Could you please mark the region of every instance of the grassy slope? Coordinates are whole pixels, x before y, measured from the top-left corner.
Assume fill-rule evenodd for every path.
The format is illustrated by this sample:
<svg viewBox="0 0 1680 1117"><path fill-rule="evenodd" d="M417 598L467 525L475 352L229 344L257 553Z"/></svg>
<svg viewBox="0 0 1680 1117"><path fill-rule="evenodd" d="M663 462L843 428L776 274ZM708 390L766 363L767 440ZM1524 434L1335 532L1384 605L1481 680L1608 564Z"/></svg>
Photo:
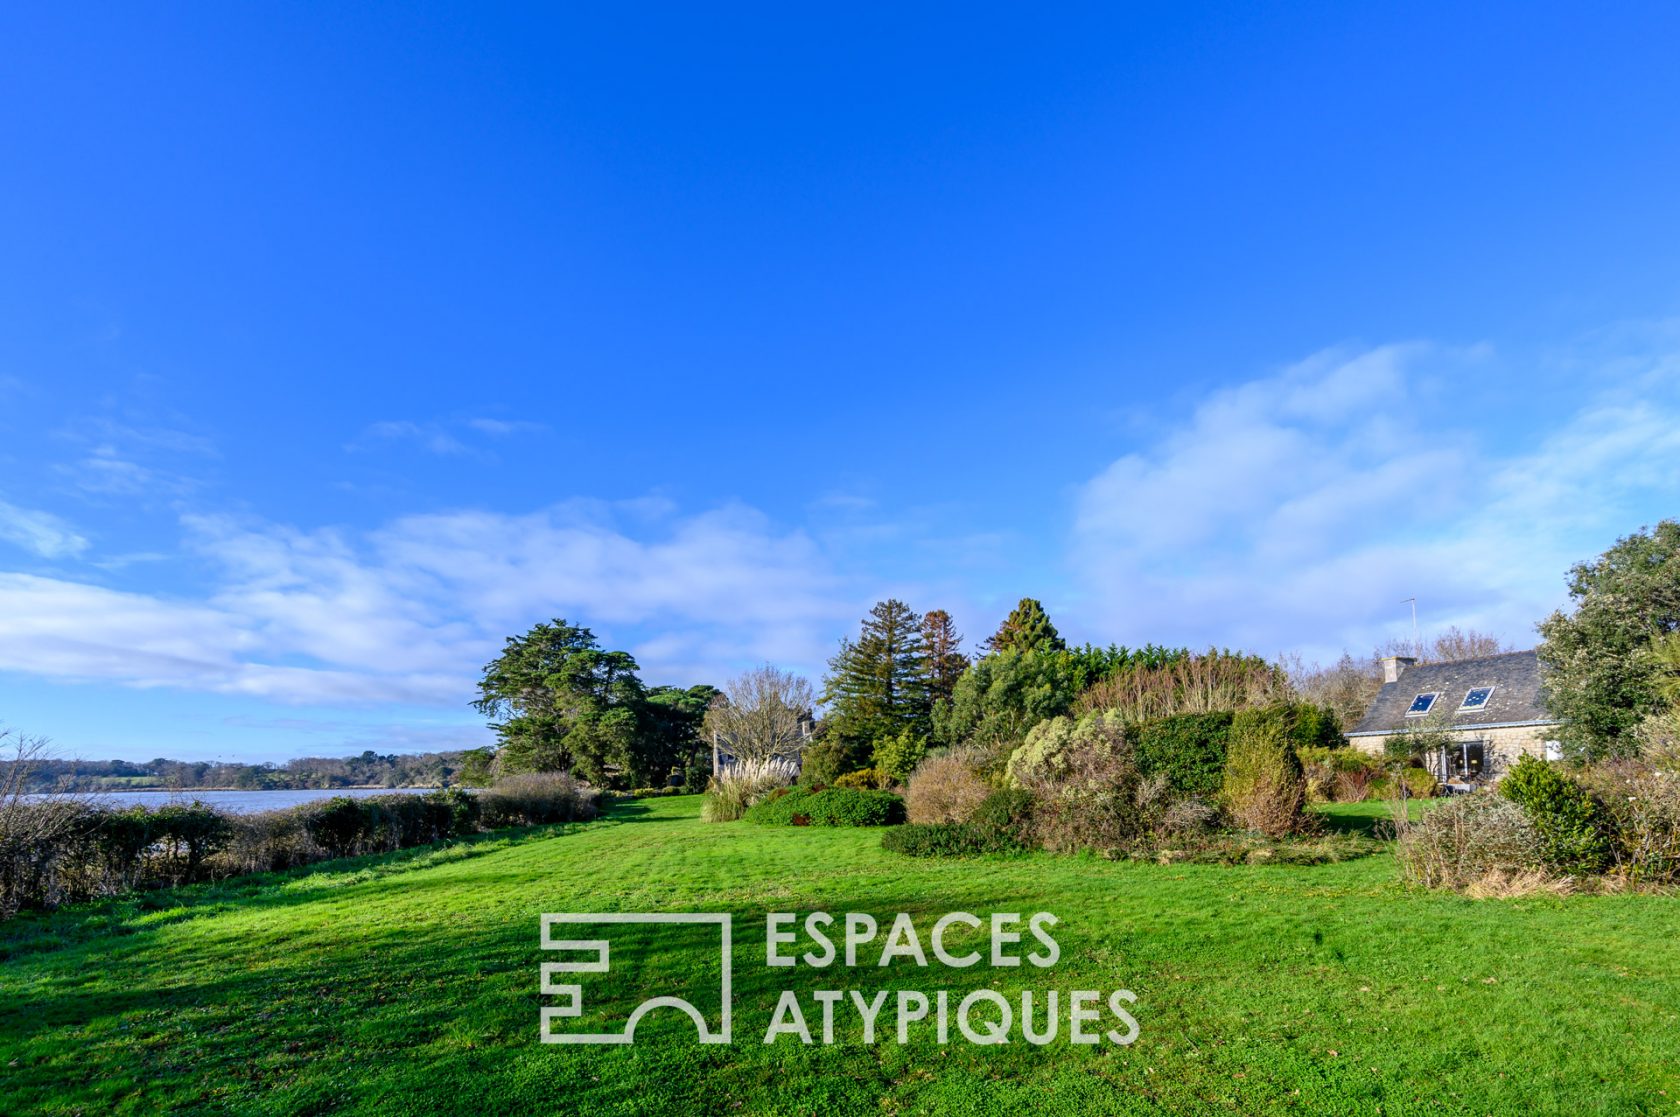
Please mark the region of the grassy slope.
<svg viewBox="0 0 1680 1117"><path fill-rule="evenodd" d="M1318 867L1118 864L1047 856L951 863L908 861L881 852L878 832L700 824L694 798L626 805L602 823L353 862L331 870L241 881L151 901L82 909L0 926L0 1110L71 1113L203 1110L248 1113L1015 1113L1019 1112L1674 1113L1680 1091L1680 912L1674 899L1639 895L1491 903L1400 892L1389 856ZM709 1048L649 1020L635 1048L565 1048L536 1044L537 914L563 911L734 910L738 935L735 1045ZM1133 989L1143 1036L1133 1048L862 1044L845 1016L834 1048L760 1042L780 988L967 988L989 983L1001 989ZM923 931L945 910L1055 912L1064 958L1052 971L766 971L761 962L766 910L914 912ZM651 944L627 1004L717 965L702 947Z"/></svg>

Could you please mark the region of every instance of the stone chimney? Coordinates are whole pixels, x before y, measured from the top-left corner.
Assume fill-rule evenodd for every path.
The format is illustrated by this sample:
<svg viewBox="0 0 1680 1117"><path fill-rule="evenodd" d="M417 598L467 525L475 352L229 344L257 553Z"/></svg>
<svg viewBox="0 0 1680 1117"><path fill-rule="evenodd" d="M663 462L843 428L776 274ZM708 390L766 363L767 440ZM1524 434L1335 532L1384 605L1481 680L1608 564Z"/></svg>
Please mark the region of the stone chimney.
<svg viewBox="0 0 1680 1117"><path fill-rule="evenodd" d="M1417 663L1417 659L1413 657L1401 656L1387 656L1382 659L1383 680L1384 684L1397 682L1407 668Z"/></svg>

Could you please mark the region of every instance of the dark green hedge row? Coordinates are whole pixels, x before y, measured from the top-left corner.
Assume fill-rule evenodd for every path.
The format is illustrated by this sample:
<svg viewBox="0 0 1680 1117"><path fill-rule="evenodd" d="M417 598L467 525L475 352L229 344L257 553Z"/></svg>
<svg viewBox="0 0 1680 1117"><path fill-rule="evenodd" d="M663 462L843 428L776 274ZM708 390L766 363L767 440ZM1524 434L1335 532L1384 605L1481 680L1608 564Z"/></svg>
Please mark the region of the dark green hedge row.
<svg viewBox="0 0 1680 1117"><path fill-rule="evenodd" d="M876 826L893 825L904 821L905 811L902 799L891 792L876 790L832 788L814 791L798 787L780 789L747 810L744 817L747 821L767 825Z"/></svg>
<svg viewBox="0 0 1680 1117"><path fill-rule="evenodd" d="M1182 714L1129 727L1136 746L1139 767L1146 776L1165 772L1173 793L1212 798L1221 788L1234 713L1222 712ZM1297 750L1315 747L1337 748L1343 744L1341 729L1333 713L1323 707L1302 703L1272 708L1268 714L1286 721L1289 738Z"/></svg>
<svg viewBox="0 0 1680 1117"><path fill-rule="evenodd" d="M981 803L966 823L910 824L893 828L882 835L882 848L888 851L914 857L948 857L1021 852L1031 847L1032 794L1023 789L996 791Z"/></svg>

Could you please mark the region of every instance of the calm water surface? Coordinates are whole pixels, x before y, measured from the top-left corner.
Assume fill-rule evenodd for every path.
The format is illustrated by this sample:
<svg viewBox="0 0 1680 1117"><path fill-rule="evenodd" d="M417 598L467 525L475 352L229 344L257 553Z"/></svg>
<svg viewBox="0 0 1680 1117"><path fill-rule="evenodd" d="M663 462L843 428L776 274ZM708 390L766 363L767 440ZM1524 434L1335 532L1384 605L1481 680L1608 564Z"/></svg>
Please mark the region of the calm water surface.
<svg viewBox="0 0 1680 1117"><path fill-rule="evenodd" d="M98 799L112 806L157 806L198 801L231 813L251 813L293 806L311 801L339 796L361 797L391 794L422 794L433 789L423 788L388 789L263 790L259 791L169 791L115 790L101 793Z"/></svg>

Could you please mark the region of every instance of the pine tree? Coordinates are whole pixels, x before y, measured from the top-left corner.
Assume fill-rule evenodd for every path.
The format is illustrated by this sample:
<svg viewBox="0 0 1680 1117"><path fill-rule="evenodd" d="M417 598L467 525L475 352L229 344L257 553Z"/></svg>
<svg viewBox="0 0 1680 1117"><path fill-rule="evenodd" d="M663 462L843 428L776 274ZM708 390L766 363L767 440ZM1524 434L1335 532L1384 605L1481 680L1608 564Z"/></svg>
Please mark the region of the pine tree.
<svg viewBox="0 0 1680 1117"><path fill-rule="evenodd" d="M863 621L857 640L842 640L840 649L830 663L822 701L828 706L828 731L845 739L870 742L908 730L918 733L927 732L930 703L928 664L922 636L922 618L901 601L893 599L878 603Z"/></svg>
<svg viewBox="0 0 1680 1117"><path fill-rule="evenodd" d="M931 702L949 701L958 679L969 664L969 658L960 651L962 637L955 629L951 616L945 610L933 610L923 616L921 631L926 659Z"/></svg>
<svg viewBox="0 0 1680 1117"><path fill-rule="evenodd" d="M1030 598L1023 598L983 646L988 653L1012 649L1019 651L1064 651L1066 645L1051 622L1040 601Z"/></svg>

